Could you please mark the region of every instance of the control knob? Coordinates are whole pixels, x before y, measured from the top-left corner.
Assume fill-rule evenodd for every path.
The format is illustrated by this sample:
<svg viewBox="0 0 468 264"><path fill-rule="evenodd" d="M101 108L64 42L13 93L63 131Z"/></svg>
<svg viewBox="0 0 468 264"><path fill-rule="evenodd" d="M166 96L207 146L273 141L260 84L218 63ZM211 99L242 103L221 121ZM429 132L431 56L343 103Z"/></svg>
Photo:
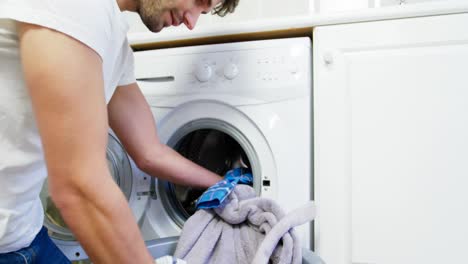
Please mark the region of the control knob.
<svg viewBox="0 0 468 264"><path fill-rule="evenodd" d="M224 68L224 75L227 79L231 80L235 78L238 75L239 71L239 70L236 64L232 63L228 63Z"/></svg>
<svg viewBox="0 0 468 264"><path fill-rule="evenodd" d="M197 66L195 72L195 77L201 82L206 82L211 78L212 74L212 70L211 66L205 63Z"/></svg>

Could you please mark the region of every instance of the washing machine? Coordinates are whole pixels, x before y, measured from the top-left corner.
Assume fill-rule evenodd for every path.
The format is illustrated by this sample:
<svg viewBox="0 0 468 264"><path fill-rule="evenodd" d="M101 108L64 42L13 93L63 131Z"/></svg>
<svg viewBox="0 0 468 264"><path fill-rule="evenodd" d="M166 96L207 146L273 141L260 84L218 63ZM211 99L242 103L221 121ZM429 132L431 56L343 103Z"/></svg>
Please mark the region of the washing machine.
<svg viewBox="0 0 468 264"><path fill-rule="evenodd" d="M311 40L307 38L291 38L162 49L135 52L135 72L139 86L152 109L161 141L192 161L220 175L237 166L251 168L254 178L253 186L258 196L272 198L287 212L300 206L312 199L311 151L312 147L311 82ZM185 221L194 213L196 200L203 191L151 178L149 205L142 218L142 233L146 239L163 238L179 235ZM303 248L312 244L310 223L298 228Z"/></svg>
<svg viewBox="0 0 468 264"><path fill-rule="evenodd" d="M106 156L109 169L114 180L120 188L127 199L128 203L137 222L141 220L145 209L148 204L150 193L149 193L151 181L151 177L138 169L116 137L110 130L108 136L108 143L106 151ZM70 230L65 223L57 208L53 203L49 194L47 180L46 180L41 191L40 196L44 209L44 224L48 229L49 235L55 243L69 259L73 261L80 260L84 260L88 258L85 252ZM155 241L147 244L152 247L156 246Z"/></svg>

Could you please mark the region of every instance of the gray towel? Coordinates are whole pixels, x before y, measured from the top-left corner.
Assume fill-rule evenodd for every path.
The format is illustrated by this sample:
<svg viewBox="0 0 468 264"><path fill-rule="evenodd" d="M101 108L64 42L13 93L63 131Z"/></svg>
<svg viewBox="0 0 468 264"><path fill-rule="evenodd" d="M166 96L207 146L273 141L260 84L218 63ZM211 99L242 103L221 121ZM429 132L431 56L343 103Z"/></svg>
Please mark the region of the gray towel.
<svg viewBox="0 0 468 264"><path fill-rule="evenodd" d="M230 195L222 208L203 210L197 211L185 224L174 255L178 258L183 259L191 264L206 264L211 263L236 264L251 263L266 264L270 259L272 263L284 264L288 263L299 264L302 260L302 253L296 232L292 227L311 221L315 217L313 204L309 203L305 206L294 211L287 216L274 200L266 198L256 197L254 189L246 185L238 185Z"/></svg>

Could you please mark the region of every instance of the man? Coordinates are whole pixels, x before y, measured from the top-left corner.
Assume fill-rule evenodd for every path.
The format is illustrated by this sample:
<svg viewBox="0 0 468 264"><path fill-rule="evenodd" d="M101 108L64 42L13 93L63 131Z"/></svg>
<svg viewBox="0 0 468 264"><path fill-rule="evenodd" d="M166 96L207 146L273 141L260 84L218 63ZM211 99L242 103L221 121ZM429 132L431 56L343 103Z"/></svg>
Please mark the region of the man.
<svg viewBox="0 0 468 264"><path fill-rule="evenodd" d="M150 174L180 184L198 187L207 187L217 182L220 177L187 160L158 140L153 116L133 76L133 56L126 39L127 26L121 14L125 10L137 12L151 31L158 32L165 27L183 24L193 30L200 14L213 12L222 15L233 11L239 0L49 0L45 1L27 0L0 0L0 263L65 263L69 262L53 244L42 226L44 216L39 194L44 179L48 174L49 192L64 219L94 263L154 263L144 244L134 219L123 195L112 179L106 161L106 151L108 128L112 128L138 167Z"/></svg>

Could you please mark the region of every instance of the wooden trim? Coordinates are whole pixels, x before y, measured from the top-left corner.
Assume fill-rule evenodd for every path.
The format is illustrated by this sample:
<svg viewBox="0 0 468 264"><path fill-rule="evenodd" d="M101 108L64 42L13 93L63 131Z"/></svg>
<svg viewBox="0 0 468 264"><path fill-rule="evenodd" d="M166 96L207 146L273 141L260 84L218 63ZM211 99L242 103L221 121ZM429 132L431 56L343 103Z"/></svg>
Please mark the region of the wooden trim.
<svg viewBox="0 0 468 264"><path fill-rule="evenodd" d="M171 48L186 46L227 43L236 42L257 40L276 39L280 38L301 37L308 37L312 38L313 27L306 27L304 28L296 28L270 31L249 33L245 33L226 35L207 37L177 40L157 42L148 43L140 44L135 44L131 45L134 51L138 51L158 49Z"/></svg>

